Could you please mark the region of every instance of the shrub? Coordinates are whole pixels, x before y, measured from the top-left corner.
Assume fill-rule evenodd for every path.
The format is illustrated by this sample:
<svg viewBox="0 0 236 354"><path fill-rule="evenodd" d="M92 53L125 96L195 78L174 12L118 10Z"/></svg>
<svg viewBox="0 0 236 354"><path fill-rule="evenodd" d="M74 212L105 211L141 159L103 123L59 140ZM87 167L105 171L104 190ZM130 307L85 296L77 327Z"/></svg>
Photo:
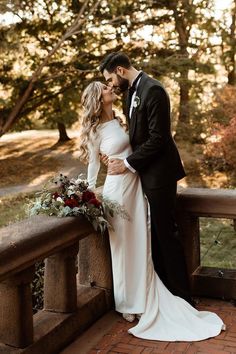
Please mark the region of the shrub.
<svg viewBox="0 0 236 354"><path fill-rule="evenodd" d="M209 112L212 118L212 120L215 124L217 122L225 126L227 126L231 120L235 118L236 116L236 107L235 103L236 91L236 87L228 85L225 85L224 87L220 89L215 92L214 103L213 101L214 108Z"/></svg>
<svg viewBox="0 0 236 354"><path fill-rule="evenodd" d="M214 108L209 111L209 121L211 124L209 131L209 137L208 139L209 143L206 147L205 154L205 161L212 170L225 171L231 169L235 169L236 165L236 107L235 103L236 87L228 85L226 85L215 92L213 104Z"/></svg>
<svg viewBox="0 0 236 354"><path fill-rule="evenodd" d="M44 274L44 262L39 262L35 264L35 273L34 278L31 285L32 293L32 298L33 312L35 313L43 308L43 294Z"/></svg>
<svg viewBox="0 0 236 354"><path fill-rule="evenodd" d="M232 169L236 169L236 117L231 119L228 125L216 124L214 126L213 135L212 135L210 144L206 147L206 161L208 165L213 169L223 170Z"/></svg>

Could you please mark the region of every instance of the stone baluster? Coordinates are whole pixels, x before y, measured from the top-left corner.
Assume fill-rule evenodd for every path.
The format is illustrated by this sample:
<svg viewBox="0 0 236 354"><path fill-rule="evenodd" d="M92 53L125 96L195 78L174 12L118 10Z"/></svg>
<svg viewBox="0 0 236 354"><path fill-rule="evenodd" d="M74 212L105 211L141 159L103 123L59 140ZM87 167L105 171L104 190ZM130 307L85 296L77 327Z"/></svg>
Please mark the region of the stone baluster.
<svg viewBox="0 0 236 354"><path fill-rule="evenodd" d="M33 322L32 297L30 283L32 282L34 273L34 266L31 267L16 274L0 283L0 341L8 345L20 348L23 348L29 345L33 342Z"/></svg>
<svg viewBox="0 0 236 354"><path fill-rule="evenodd" d="M58 253L47 258L45 262L44 289L44 310L55 312L67 313L75 311L77 307L77 296L76 273L76 263L77 255L79 248L79 242L70 246L59 252Z"/></svg>
<svg viewBox="0 0 236 354"><path fill-rule="evenodd" d="M83 239L80 242L80 250L78 259L79 267L79 284L104 289L108 308L111 308L113 301L113 290L111 260L109 241L109 237L107 233L104 235L94 233Z"/></svg>

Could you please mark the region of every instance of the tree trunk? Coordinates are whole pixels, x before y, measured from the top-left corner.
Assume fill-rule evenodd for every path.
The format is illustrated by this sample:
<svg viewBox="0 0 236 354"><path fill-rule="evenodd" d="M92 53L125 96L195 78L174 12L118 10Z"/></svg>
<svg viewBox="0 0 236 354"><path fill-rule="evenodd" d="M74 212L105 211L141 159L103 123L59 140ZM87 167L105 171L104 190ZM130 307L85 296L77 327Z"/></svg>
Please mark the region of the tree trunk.
<svg viewBox="0 0 236 354"><path fill-rule="evenodd" d="M190 114L189 109L189 92L188 73L188 69L184 70L183 70L181 74L181 81L179 85L180 87L180 97L179 116L179 121L185 124L188 124L189 122L189 118Z"/></svg>
<svg viewBox="0 0 236 354"><path fill-rule="evenodd" d="M236 85L236 62L235 58L236 52L236 41L235 37L236 33L235 34L236 24L236 0L235 0L233 5L232 12L232 22L230 28L230 55L229 53L230 59L230 66L228 74L228 84L234 86Z"/></svg>
<svg viewBox="0 0 236 354"><path fill-rule="evenodd" d="M189 94L190 86L188 82L188 69L184 70L185 69L182 70L180 78L181 80L179 84L180 95L179 108L179 114L178 119L175 136L175 139L182 139L189 138L190 136L190 130L189 132L190 124L189 126L190 120L189 98Z"/></svg>
<svg viewBox="0 0 236 354"><path fill-rule="evenodd" d="M58 143L61 142L59 143L65 142L71 140L67 134L65 125L63 124L65 123L62 123L58 122L57 125L59 132L59 138Z"/></svg>
<svg viewBox="0 0 236 354"><path fill-rule="evenodd" d="M189 93L190 87L188 77L189 70L187 66L182 66L180 73L179 90L180 90L179 113L178 122L176 130L176 134L175 137L178 138L179 137L184 138L189 136L188 127L189 129L189 120L190 116L189 107ZM187 60L189 57L188 49L190 28L188 28L188 23L183 13L179 12L175 2L171 2L171 6L174 13L175 23L175 28L178 35L178 43L180 48L179 52L181 60ZM185 0L183 5L187 8L190 6L189 1Z"/></svg>

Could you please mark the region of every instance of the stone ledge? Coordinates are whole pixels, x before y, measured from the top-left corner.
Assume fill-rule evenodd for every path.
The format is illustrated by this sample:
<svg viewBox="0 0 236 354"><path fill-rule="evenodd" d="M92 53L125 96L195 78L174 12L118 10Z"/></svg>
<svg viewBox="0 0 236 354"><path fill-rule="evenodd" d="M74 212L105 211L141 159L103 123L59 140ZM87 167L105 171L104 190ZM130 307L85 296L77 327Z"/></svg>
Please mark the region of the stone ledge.
<svg viewBox="0 0 236 354"><path fill-rule="evenodd" d="M76 312L68 314L55 313L43 310L34 315L34 343L25 349L20 349L0 344L0 354L37 354L41 353L46 354L51 354L56 353L67 345L99 318L108 311L105 291L97 288L92 288L80 285L78 288L77 298L78 304L78 308Z"/></svg>
<svg viewBox="0 0 236 354"><path fill-rule="evenodd" d="M38 261L42 260L51 255L56 253L79 240L94 232L91 224L82 217L67 217L61 218L42 215L38 215L31 218L27 219L21 221L0 229L0 281L1 281L20 271L33 265Z"/></svg>
<svg viewBox="0 0 236 354"><path fill-rule="evenodd" d="M193 294L196 296L204 296L214 298L220 298L225 300L229 300L236 299L236 269L227 269L216 267L210 267L200 266L193 272Z"/></svg>
<svg viewBox="0 0 236 354"><path fill-rule="evenodd" d="M182 211L189 212L198 216L210 216L217 217L236 218L236 190L224 189L193 188L178 188L178 196L177 194L178 208Z"/></svg>

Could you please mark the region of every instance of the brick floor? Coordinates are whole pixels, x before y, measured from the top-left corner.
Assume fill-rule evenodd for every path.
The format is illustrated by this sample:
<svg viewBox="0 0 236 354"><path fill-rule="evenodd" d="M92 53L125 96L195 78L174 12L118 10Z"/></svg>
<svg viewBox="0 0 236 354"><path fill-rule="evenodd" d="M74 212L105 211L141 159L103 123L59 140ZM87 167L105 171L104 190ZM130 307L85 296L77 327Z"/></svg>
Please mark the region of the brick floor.
<svg viewBox="0 0 236 354"><path fill-rule="evenodd" d="M82 345L84 344L78 339L77 344L67 350L63 351L63 354L104 354L108 353L145 354L169 354L171 353L180 354L184 353L189 354L212 354L236 354L236 308L232 303L219 300L209 299L201 299L197 307L200 310L207 310L216 312L223 320L228 329L215 338L197 342L169 342L142 340L127 333L127 330L135 324L133 323L129 323L122 319L122 317L115 314L110 327L108 322L106 327L102 333L100 327L100 339L98 336L95 341L90 344L90 348ZM89 330L83 334L88 339L90 337Z"/></svg>

